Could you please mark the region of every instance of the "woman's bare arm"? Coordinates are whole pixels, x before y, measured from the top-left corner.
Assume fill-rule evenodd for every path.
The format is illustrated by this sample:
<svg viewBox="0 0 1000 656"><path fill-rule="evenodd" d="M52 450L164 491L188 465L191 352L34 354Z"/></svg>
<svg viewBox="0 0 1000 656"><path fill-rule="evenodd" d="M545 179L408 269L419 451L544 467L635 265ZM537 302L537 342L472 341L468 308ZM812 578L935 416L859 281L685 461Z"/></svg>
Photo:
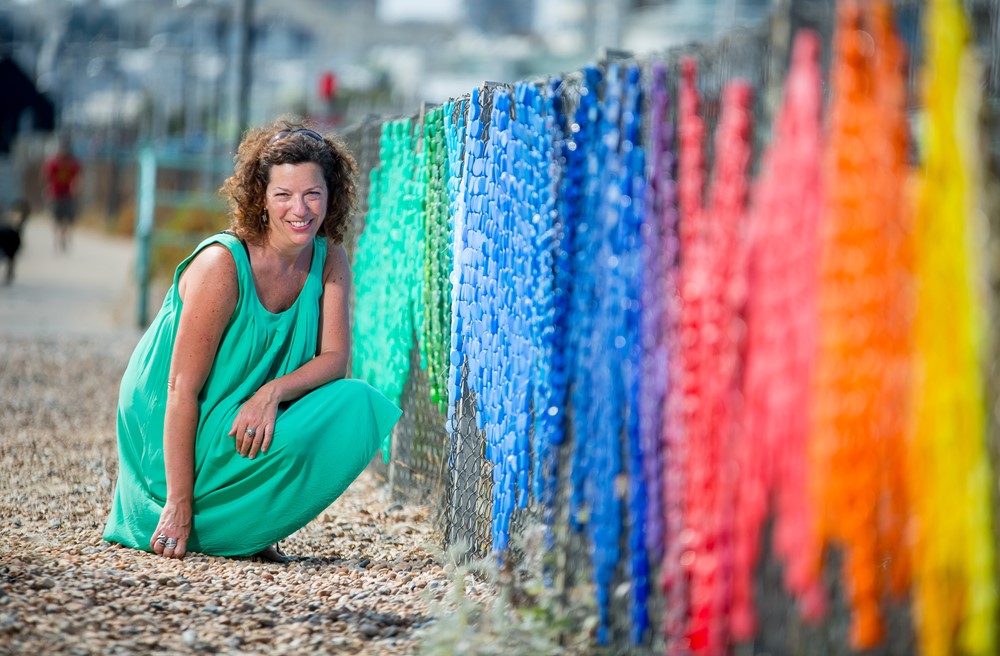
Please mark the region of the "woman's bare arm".
<svg viewBox="0 0 1000 656"><path fill-rule="evenodd" d="M167 499L157 529L151 537L151 547L159 554L179 558L184 556L191 527L194 477L194 446L198 417L198 396L213 365L221 338L235 308L238 297L238 282L234 259L224 246L211 246L198 254L181 276L178 291L183 302L169 374L164 432L164 457L167 485ZM169 549L155 540L160 534L177 540L177 547Z"/></svg>

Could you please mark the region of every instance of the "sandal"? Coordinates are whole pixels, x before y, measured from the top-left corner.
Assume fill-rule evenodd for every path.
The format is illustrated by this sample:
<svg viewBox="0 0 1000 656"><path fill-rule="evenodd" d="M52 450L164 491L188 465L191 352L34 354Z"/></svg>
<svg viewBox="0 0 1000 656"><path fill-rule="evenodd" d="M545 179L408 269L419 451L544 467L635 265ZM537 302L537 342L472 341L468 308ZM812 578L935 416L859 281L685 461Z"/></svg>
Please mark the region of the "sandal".
<svg viewBox="0 0 1000 656"><path fill-rule="evenodd" d="M266 548L255 554L255 556L267 561L282 564L286 564L291 560L282 550L280 546L280 541L274 545Z"/></svg>

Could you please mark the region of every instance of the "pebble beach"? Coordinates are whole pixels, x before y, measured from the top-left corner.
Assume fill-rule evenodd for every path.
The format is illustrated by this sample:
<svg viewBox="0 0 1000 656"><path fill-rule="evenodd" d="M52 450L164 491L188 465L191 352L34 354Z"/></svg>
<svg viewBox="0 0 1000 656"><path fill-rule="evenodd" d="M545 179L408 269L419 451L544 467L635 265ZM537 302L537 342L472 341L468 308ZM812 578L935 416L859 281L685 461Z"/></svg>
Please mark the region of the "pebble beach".
<svg viewBox="0 0 1000 656"><path fill-rule="evenodd" d="M6 337L0 344L0 531L0 654L129 654L158 653L293 654L417 654L416 630L427 623L430 605L443 598L451 582L437 555L437 543L426 508L392 502L378 478L367 470L345 494L315 520L281 544L293 562L284 564L192 554L178 562L104 542L101 537L117 470L114 417L118 383L132 345L110 338L79 337L66 339Z"/></svg>
<svg viewBox="0 0 1000 656"><path fill-rule="evenodd" d="M132 247L81 233L76 249L64 257L52 256L46 226L36 224L18 280L0 292L0 418L0 654L317 654L414 654L420 651L419 631L437 617L453 581L446 569L428 508L391 500L384 483L368 469L331 507L280 545L292 562L283 565L252 559L223 558L192 554L182 560L170 560L105 542L101 538L117 473L115 412L119 381L139 333L121 325L129 312L115 286L125 280ZM472 598L481 593L475 581L464 586ZM70 289L73 284L104 292L87 294Z"/></svg>

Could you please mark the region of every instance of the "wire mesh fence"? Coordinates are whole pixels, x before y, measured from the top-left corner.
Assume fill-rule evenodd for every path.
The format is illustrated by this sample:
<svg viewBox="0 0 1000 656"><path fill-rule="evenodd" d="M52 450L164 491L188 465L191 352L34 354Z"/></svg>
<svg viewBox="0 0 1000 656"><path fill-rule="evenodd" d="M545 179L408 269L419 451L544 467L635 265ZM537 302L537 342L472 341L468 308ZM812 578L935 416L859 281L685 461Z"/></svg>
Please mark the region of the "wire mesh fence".
<svg viewBox="0 0 1000 656"><path fill-rule="evenodd" d="M468 364L464 365L460 382L462 393L449 432L446 415L433 400L417 346L410 351L409 375L400 401L404 414L394 434L390 461L373 465L395 495L431 505L443 547L462 545L467 558L489 556L492 546L494 467L487 455L487 436L477 422L476 390L470 389ZM792 34L805 27L817 31L823 44L823 68L829 69L835 18L833 3L817 0L799 0L779 4L770 22L759 29L733 32L717 42L679 48L638 62L647 81L655 61L676 69L682 57L693 56L699 63L698 87L702 95L706 132L711 135L719 120L721 96L726 83L736 78L746 79L757 93L753 107L755 155L771 138L769 131L789 65ZM823 566L823 583L830 609L821 624L803 622L796 603L784 590L782 565L772 550L770 527L766 528L754 584L760 628L753 642L736 644L737 654L851 654L851 613L841 573L845 554L830 548ZM591 563L592 545L586 533L572 525L570 469L575 436L570 430L555 452L557 481L551 505L539 504L535 496L511 515L511 532L514 536L532 526L547 525L548 581L559 590L590 585L594 574ZM997 309L1000 305L1000 251L996 237L1000 232L1000 193L995 192L1000 171L1000 10L996 3L968 0L965 5L984 67L981 87L984 95L983 123L989 175L993 191L986 249L991 302L988 335L997 335ZM660 619L664 613L659 566L654 558L649 574L648 625L638 636L628 601L636 579L629 567L631 547L625 530L619 535L619 557L610 588L608 651L618 654L652 654L666 651ZM869 653L891 655L918 652L909 600L885 601L885 640ZM911 98L920 98L919 66L921 59L919 28L925 3L903 0L895 3L897 29L911 50L908 83ZM361 198L366 199L368 173L379 165L380 119L374 118L344 135L357 156L362 179ZM584 72L561 75L557 93L564 116L572 116L580 101ZM993 464L997 462L998 411L994 404L1000 385L1000 363L993 359L989 368L990 383L989 442ZM353 250L362 231L366 207L363 201L352 243ZM576 408L569 402L564 424L571 427ZM643 125L643 144L649 152L649 125ZM481 113L488 117L490 96L486 94ZM919 111L919 103L913 100L910 110ZM668 92L676 98L677 89L674 85ZM996 485L992 508L997 509Z"/></svg>

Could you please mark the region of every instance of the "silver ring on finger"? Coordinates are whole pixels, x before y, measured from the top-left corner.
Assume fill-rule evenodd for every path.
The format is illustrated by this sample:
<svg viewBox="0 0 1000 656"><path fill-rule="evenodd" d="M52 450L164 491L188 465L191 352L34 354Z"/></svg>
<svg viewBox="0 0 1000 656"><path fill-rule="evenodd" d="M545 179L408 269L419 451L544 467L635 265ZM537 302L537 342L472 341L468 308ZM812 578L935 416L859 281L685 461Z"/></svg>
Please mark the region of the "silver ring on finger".
<svg viewBox="0 0 1000 656"><path fill-rule="evenodd" d="M255 437L256 433L256 431L253 427L248 427L245 431L246 435L251 438Z"/></svg>
<svg viewBox="0 0 1000 656"><path fill-rule="evenodd" d="M165 542L165 546L167 549L171 549L176 548L177 544L177 539L173 538L167 538Z"/></svg>
<svg viewBox="0 0 1000 656"><path fill-rule="evenodd" d="M156 539L156 542L162 545L165 545L168 539L166 535L164 534L159 534Z"/></svg>

